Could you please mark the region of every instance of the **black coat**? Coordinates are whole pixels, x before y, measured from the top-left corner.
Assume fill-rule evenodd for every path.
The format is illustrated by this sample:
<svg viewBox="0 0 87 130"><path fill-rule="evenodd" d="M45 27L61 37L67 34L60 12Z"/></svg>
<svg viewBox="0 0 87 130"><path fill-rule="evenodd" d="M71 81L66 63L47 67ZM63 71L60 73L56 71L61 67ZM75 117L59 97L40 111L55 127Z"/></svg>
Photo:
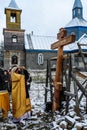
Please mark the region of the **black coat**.
<svg viewBox="0 0 87 130"><path fill-rule="evenodd" d="M0 68L0 90L5 90L3 89L5 84L4 79L4 72L2 68Z"/></svg>

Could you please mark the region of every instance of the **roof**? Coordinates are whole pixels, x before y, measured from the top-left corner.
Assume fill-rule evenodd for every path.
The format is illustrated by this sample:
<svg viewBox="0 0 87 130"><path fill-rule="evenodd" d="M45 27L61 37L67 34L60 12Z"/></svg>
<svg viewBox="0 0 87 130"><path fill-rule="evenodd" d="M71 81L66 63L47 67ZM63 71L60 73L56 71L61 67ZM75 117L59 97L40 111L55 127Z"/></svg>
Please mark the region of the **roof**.
<svg viewBox="0 0 87 130"><path fill-rule="evenodd" d="M78 8L82 8L82 4L80 0L75 0L73 7L73 9Z"/></svg>
<svg viewBox="0 0 87 130"><path fill-rule="evenodd" d="M37 50L42 51L40 50L44 51L42 50L46 51L50 51L51 49L51 44L56 43L54 42L58 41L56 37L52 36L45 36L33 35L27 34L27 37L30 39L27 39L27 41L25 45L26 50L29 50L36 51L34 50L39 51ZM87 44L87 34L83 34L79 40L72 43L68 45L64 46L64 52L67 53L71 53L78 52L79 48L78 47L78 43L81 44ZM87 51L87 46L82 46L82 49L85 51ZM32 43L32 47L31 45Z"/></svg>
<svg viewBox="0 0 87 130"><path fill-rule="evenodd" d="M25 45L26 50L31 50L35 51L36 50L37 51L38 50L42 51L40 50L44 51L42 50L46 51L46 50L50 51L51 49L51 44L56 43L54 42L58 41L56 37L52 36L46 36L32 35L27 35L29 39L27 39L27 41ZM67 53L71 53L78 52L79 48L78 47L78 43L81 44L85 44L83 45L87 44L87 34L83 34L78 41L76 41L68 45L64 46L64 52ZM85 51L87 51L87 46L82 46L82 49ZM30 38L30 42L29 40ZM32 43L32 47L31 45Z"/></svg>
<svg viewBox="0 0 87 130"><path fill-rule="evenodd" d="M36 35L32 34L34 35L31 34L27 34L27 41L25 47L27 49L34 49L41 50L39 49L43 50L41 49L46 50L51 50L51 45L52 43L57 41L57 37L53 36L46 36Z"/></svg>
<svg viewBox="0 0 87 130"><path fill-rule="evenodd" d="M13 9L20 10L20 9L16 3L15 0L11 0L11 1L8 7L7 8L9 9Z"/></svg>
<svg viewBox="0 0 87 130"><path fill-rule="evenodd" d="M70 21L65 27L71 27L80 26L87 27L87 21L83 19L80 19L76 17Z"/></svg>
<svg viewBox="0 0 87 130"><path fill-rule="evenodd" d="M84 45L84 46L81 47L83 51L87 51L87 38L87 34L83 34L78 41L76 41L73 43L66 46L64 46L64 52L71 53L78 52L79 51L78 44L84 44ZM85 43L86 45L85 47L85 45Z"/></svg>

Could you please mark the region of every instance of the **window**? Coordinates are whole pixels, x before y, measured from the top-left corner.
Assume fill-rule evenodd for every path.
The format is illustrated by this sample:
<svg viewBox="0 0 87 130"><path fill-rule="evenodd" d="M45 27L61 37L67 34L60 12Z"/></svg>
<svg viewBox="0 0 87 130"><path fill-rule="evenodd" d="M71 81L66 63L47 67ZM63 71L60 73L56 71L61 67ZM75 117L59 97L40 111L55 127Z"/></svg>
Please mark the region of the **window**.
<svg viewBox="0 0 87 130"><path fill-rule="evenodd" d="M18 36L14 35L12 37L12 42L16 43L17 41L17 37Z"/></svg>
<svg viewBox="0 0 87 130"><path fill-rule="evenodd" d="M18 58L15 54L13 57L12 55L11 63L14 64L18 64Z"/></svg>
<svg viewBox="0 0 87 130"><path fill-rule="evenodd" d="M75 16L75 10L73 10L73 16Z"/></svg>
<svg viewBox="0 0 87 130"><path fill-rule="evenodd" d="M10 21L15 23L16 21L16 13L11 13Z"/></svg>
<svg viewBox="0 0 87 130"><path fill-rule="evenodd" d="M80 9L78 9L78 14L80 14Z"/></svg>
<svg viewBox="0 0 87 130"><path fill-rule="evenodd" d="M43 55L44 54L40 53L38 55L38 63L39 65L43 64L44 60Z"/></svg>

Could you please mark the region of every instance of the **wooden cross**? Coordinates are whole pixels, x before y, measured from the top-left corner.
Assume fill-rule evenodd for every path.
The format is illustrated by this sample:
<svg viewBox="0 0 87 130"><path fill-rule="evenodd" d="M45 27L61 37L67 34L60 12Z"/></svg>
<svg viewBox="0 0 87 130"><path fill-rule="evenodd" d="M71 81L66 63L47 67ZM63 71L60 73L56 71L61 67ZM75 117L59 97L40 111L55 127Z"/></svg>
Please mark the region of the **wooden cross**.
<svg viewBox="0 0 87 130"><path fill-rule="evenodd" d="M63 55L63 46L67 45L75 41L75 35L73 35L73 34L67 37L66 36L67 33L65 29L64 28L60 28L59 32L57 36L57 38L60 40L56 42L51 45L51 49L55 49L58 48L58 53L56 67L56 72L54 84L54 91L53 106L53 111L54 113L57 109L58 111L58 109L60 105L60 96L63 96L59 94L61 93L60 92L62 89L62 82L61 84L62 76L61 78L62 74L62 69Z"/></svg>

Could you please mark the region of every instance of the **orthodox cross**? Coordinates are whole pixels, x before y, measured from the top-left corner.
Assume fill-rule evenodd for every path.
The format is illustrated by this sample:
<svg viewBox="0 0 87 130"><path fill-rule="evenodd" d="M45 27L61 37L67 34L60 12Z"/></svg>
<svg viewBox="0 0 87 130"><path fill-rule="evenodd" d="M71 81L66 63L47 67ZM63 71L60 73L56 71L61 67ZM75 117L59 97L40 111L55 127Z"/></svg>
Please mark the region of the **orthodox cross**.
<svg viewBox="0 0 87 130"><path fill-rule="evenodd" d="M75 35L72 34L72 35L66 37L67 32L66 31L64 28L60 28L59 32L57 36L57 39L60 39L58 41L52 44L51 45L51 49L55 49L58 48L57 60L56 65L56 72L54 84L54 90L53 105L53 112L57 110L58 110L58 109L60 105L60 95L61 97L60 92L62 89L62 83L61 82L62 78L61 80L62 73L62 69L63 55L63 46L67 45L75 41Z"/></svg>

